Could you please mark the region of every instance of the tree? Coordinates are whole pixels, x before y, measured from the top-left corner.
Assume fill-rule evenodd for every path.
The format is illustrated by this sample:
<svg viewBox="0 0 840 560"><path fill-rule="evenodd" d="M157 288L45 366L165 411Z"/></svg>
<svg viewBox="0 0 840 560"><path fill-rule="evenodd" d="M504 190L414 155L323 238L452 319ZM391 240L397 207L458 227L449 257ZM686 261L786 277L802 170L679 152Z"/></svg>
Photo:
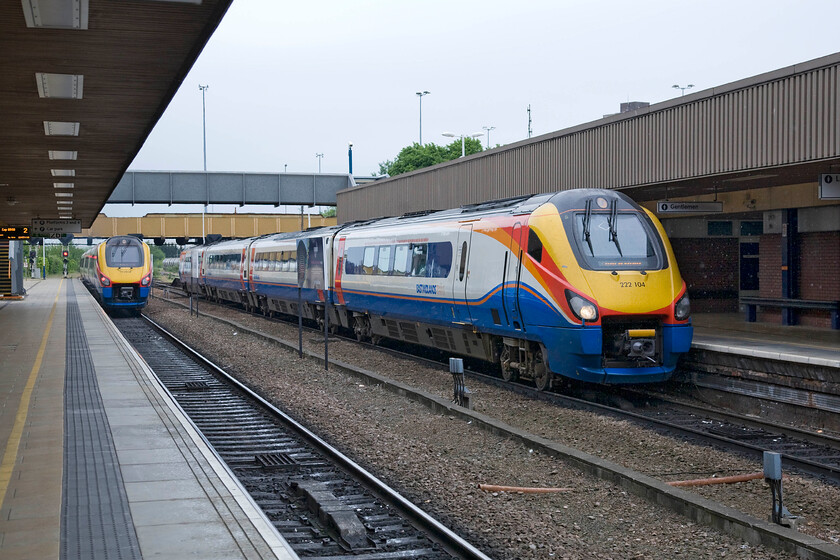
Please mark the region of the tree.
<svg viewBox="0 0 840 560"><path fill-rule="evenodd" d="M461 139L459 138L448 145L442 147L432 143L422 145L415 143L402 149L395 159L380 163L380 174L393 176L423 168L455 159L461 156ZM465 138L465 153L468 155L484 151L481 142L473 138Z"/></svg>
<svg viewBox="0 0 840 560"><path fill-rule="evenodd" d="M165 258L174 258L180 256L181 249L178 245L167 243L159 247L163 254Z"/></svg>

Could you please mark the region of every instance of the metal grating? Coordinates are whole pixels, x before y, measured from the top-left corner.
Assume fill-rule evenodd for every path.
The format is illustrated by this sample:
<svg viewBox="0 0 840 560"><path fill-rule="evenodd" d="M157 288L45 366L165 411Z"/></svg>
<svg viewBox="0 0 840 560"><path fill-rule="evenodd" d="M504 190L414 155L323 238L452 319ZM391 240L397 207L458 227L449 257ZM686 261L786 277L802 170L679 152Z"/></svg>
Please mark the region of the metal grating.
<svg viewBox="0 0 840 560"><path fill-rule="evenodd" d="M65 560L138 559L142 558L129 507L114 445L98 385L72 282L68 286L65 391L65 406L64 465L62 491L61 544L60 559Z"/></svg>
<svg viewBox="0 0 840 560"><path fill-rule="evenodd" d="M269 454L259 454L255 455L255 462L260 466L266 468L293 467L298 465L297 461L296 461L286 453L271 453Z"/></svg>
<svg viewBox="0 0 840 560"><path fill-rule="evenodd" d="M192 381L190 382L185 382L183 387L185 391L186 390L195 391L209 389L209 387L207 383L203 381Z"/></svg>

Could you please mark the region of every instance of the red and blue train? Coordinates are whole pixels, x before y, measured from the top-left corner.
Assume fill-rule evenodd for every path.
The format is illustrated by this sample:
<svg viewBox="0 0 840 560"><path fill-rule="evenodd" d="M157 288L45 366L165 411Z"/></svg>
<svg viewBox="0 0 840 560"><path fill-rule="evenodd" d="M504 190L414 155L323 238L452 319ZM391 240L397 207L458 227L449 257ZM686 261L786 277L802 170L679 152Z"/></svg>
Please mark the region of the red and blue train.
<svg viewBox="0 0 840 560"><path fill-rule="evenodd" d="M617 191L580 189L475 204L450 210L421 213L290 233L221 242L188 248L180 256L180 278L187 291L214 299L232 301L265 313L298 314L298 271L303 272L301 314L319 321L326 305L331 324L354 330L359 339L391 338L436 348L456 354L498 363L505 380L532 379L541 390L549 387L560 377L605 384L630 384L665 381L672 375L680 355L689 351L692 335L689 299L669 242L657 217Z"/></svg>

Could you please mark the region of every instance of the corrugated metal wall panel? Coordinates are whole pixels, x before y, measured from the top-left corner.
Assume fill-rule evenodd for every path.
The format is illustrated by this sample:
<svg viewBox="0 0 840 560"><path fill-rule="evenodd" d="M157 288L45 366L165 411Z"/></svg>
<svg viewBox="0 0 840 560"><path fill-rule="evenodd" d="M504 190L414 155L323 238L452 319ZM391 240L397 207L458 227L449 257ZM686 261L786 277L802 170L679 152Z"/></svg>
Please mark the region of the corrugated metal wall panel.
<svg viewBox="0 0 840 560"><path fill-rule="evenodd" d="M611 117L595 123L547 135L454 162L337 193L339 222L433 208L441 209L499 198L584 187L613 188L631 187L811 161L840 156L840 75L837 55L828 66L787 74L773 73L770 78L740 87L742 83L688 96L685 102L678 100L666 102L635 115Z"/></svg>

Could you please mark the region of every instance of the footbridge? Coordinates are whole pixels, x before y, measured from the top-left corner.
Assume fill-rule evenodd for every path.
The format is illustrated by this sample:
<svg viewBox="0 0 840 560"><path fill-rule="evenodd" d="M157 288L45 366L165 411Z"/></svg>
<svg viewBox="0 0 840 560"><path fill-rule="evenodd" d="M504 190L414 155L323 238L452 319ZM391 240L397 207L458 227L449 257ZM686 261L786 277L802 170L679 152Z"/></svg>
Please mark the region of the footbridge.
<svg viewBox="0 0 840 560"><path fill-rule="evenodd" d="M264 173L157 171L130 171L125 173L107 200L106 204L216 204L298 205L335 206L337 192L357 185L351 174Z"/></svg>

